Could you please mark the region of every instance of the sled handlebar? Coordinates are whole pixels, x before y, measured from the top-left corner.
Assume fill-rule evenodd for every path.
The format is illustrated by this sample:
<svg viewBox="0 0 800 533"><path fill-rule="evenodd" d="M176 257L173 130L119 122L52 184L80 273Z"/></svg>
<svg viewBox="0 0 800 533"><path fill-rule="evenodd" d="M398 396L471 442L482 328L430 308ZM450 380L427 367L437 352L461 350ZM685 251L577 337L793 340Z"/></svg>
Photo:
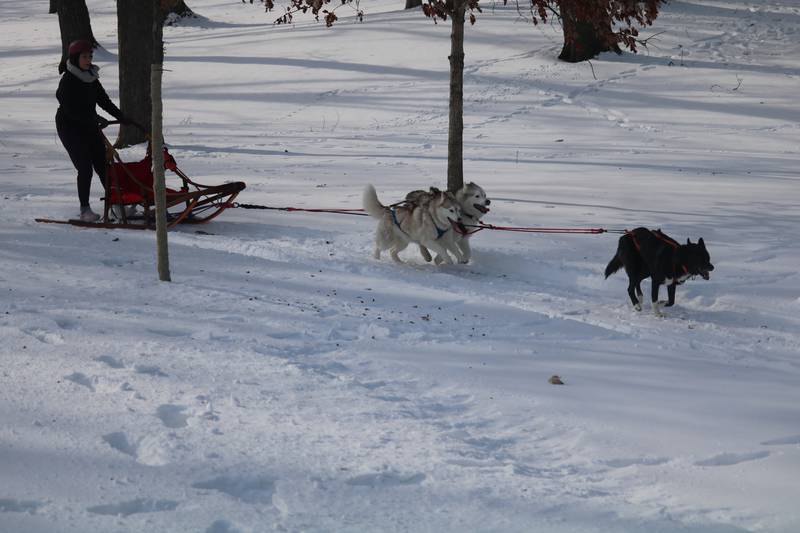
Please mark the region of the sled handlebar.
<svg viewBox="0 0 800 533"><path fill-rule="evenodd" d="M114 120L112 121L106 121L99 124L101 130L111 125L120 125L124 123L119 120ZM135 121L131 121L126 123L135 127L141 131L146 134L148 133L144 127Z"/></svg>

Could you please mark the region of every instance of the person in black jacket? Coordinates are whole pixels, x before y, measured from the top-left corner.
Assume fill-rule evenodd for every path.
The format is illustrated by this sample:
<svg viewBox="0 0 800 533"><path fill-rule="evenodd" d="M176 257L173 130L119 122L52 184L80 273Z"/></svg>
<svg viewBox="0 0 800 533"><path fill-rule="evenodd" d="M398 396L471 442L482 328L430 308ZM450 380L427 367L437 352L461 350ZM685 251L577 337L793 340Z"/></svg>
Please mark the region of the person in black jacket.
<svg viewBox="0 0 800 533"><path fill-rule="evenodd" d="M95 222L101 217L92 211L89 202L93 167L104 187L106 176L106 151L101 129L108 125L108 120L96 114L96 104L122 123L130 123L108 96L98 78L99 67L92 64L93 53L91 42L84 40L77 40L69 45L66 69L60 80L56 95L59 105L56 115L56 124L58 135L77 171L77 183L80 206L80 220L87 222Z"/></svg>

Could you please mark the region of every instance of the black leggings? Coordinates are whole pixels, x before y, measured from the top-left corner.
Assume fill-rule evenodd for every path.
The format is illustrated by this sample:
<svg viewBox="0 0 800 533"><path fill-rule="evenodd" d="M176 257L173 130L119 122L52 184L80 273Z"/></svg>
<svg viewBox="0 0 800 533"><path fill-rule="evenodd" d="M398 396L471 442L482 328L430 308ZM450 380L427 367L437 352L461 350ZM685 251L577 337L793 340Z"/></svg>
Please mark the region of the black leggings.
<svg viewBox="0 0 800 533"><path fill-rule="evenodd" d="M92 175L93 168L105 188L106 177L106 154L104 142L99 131L94 132L73 126L58 116L56 122L58 135L63 145L67 151L77 172L77 182L78 194L81 207L88 207L90 195Z"/></svg>

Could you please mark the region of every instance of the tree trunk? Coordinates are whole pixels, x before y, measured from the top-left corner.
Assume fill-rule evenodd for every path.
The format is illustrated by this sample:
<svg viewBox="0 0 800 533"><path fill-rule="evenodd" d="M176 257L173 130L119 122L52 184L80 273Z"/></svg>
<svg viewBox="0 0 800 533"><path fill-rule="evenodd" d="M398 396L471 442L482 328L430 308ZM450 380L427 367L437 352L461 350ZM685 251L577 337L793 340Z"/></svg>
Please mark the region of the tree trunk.
<svg viewBox="0 0 800 533"><path fill-rule="evenodd" d="M575 63L596 57L599 53L608 51L621 52L613 36L612 23L610 17L599 23L594 24L590 21L582 20L573 6L566 2L560 4L564 38L564 45L558 58L564 61Z"/></svg>
<svg viewBox="0 0 800 533"><path fill-rule="evenodd" d="M153 9L150 3L139 0L117 0L118 41L119 45L119 75L120 109L127 117L140 124L146 131L150 130L152 109L150 90L150 76L153 57L153 41L145 36L151 36L153 32ZM124 147L145 142L145 132L132 125L121 125L115 147Z"/></svg>
<svg viewBox="0 0 800 533"><path fill-rule="evenodd" d="M405 7L405 9L410 9L414 8L419 7L422 5L422 0L406 0Z"/></svg>
<svg viewBox="0 0 800 533"><path fill-rule="evenodd" d="M57 14L58 12L58 0L49 0L49 7L48 14Z"/></svg>
<svg viewBox="0 0 800 533"><path fill-rule="evenodd" d="M151 14L151 39L152 60L150 75L152 110L151 130L156 226L157 262L159 281L171 281L169 265L166 207L165 172L164 167L162 120L162 96L161 92L163 65L163 25L160 15L160 0L151 0L152 7Z"/></svg>
<svg viewBox="0 0 800 533"><path fill-rule="evenodd" d="M58 69L59 73L63 73L66 69L67 56L69 43L79 39L84 39L96 46L97 42L92 31L89 13L86 5L85 0L51 0L50 9L56 8L58 16L62 48L62 54Z"/></svg>
<svg viewBox="0 0 800 533"><path fill-rule="evenodd" d="M463 82L464 60L464 35L466 0L455 0L453 12L451 17L452 29L451 37L450 72L449 117L448 146L447 189L453 192L463 187Z"/></svg>

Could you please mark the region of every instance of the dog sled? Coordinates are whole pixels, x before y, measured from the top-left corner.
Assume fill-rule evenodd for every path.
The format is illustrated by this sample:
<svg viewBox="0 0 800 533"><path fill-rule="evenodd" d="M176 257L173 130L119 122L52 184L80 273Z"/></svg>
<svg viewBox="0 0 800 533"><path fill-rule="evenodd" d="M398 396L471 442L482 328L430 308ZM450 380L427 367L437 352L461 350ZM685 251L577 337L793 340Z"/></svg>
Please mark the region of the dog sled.
<svg viewBox="0 0 800 533"><path fill-rule="evenodd" d="M136 229L155 229L155 198L151 145L149 140L145 157L140 161L124 162L105 136L107 150L106 185L102 218L97 222L84 222L80 220L64 220L35 219L39 222L62 223L85 227ZM172 228L179 224L201 224L214 219L226 209L233 206L233 201L246 186L244 182L238 181L215 185L206 185L194 181L179 168L175 159L164 146L164 167L168 178L166 191L167 227ZM177 184L173 187L169 187L173 182Z"/></svg>

